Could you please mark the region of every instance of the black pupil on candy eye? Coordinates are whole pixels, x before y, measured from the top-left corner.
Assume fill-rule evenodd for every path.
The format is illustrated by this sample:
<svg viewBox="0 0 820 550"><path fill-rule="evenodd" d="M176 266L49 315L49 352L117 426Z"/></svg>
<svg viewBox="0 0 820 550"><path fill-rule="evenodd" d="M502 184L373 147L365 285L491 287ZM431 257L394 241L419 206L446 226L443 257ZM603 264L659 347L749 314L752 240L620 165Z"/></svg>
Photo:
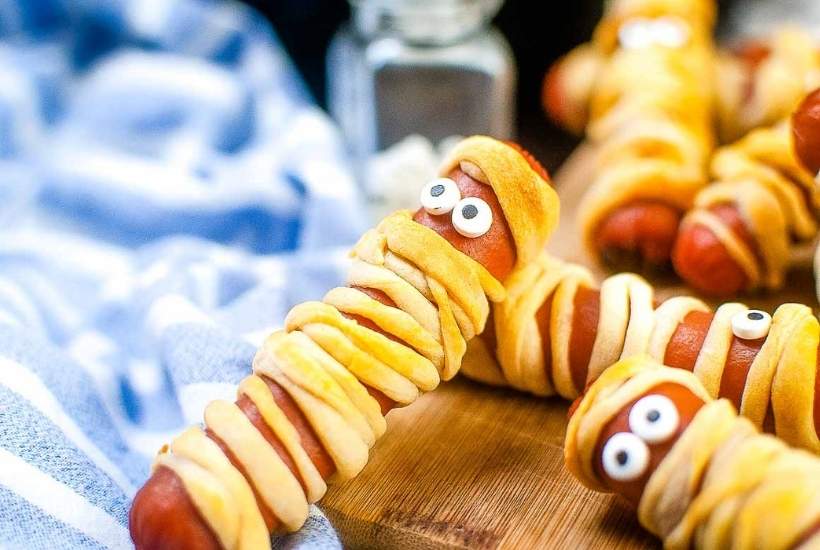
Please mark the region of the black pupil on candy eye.
<svg viewBox="0 0 820 550"><path fill-rule="evenodd" d="M625 466L628 461L629 456L627 452L624 450L620 450L616 455L616 460L620 466Z"/></svg>
<svg viewBox="0 0 820 550"><path fill-rule="evenodd" d="M434 197L438 197L444 193L445 189L444 185L440 184L437 184L431 188L430 194Z"/></svg>
<svg viewBox="0 0 820 550"><path fill-rule="evenodd" d="M652 410L647 413L646 417L649 422L656 422L660 417L660 412L656 410Z"/></svg>
<svg viewBox="0 0 820 550"><path fill-rule="evenodd" d="M465 205L462 210L462 214L465 219L473 219L478 213L478 208L474 205Z"/></svg>
<svg viewBox="0 0 820 550"><path fill-rule="evenodd" d="M759 312L751 312L747 315L748 319L758 321L756 320L761 320L763 319L763 315Z"/></svg>

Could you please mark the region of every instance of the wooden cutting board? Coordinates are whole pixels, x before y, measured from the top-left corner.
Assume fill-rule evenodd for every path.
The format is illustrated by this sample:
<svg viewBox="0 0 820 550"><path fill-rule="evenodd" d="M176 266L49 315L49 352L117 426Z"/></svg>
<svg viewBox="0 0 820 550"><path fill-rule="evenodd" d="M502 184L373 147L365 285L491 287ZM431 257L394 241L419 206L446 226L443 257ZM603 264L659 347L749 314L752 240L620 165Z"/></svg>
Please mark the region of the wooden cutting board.
<svg viewBox="0 0 820 550"><path fill-rule="evenodd" d="M415 404L388 414L388 433L373 447L369 464L355 480L332 487L320 505L338 530L346 547L355 548L655 548L661 545L635 522L634 513L617 497L593 493L576 482L564 468L562 450L568 404L560 399L539 399L508 390L498 390L459 378L420 398ZM559 257L589 265L574 227L574 212L588 182L593 151L580 147L554 177L562 199L561 223L548 248ZM784 301L800 301L815 306L812 275L808 269L796 270L783 293L752 297L744 301L769 311ZM689 292L685 288L668 284L657 287L661 297ZM593 267L594 273L602 279L606 274Z"/></svg>

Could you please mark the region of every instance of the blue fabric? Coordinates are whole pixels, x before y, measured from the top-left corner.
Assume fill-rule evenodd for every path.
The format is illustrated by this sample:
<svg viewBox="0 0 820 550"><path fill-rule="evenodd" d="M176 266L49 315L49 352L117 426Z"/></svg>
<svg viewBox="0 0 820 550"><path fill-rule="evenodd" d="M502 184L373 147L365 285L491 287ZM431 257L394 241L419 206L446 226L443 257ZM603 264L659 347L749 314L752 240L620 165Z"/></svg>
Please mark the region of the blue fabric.
<svg viewBox="0 0 820 550"><path fill-rule="evenodd" d="M251 10L234 3L200 0L0 0L0 546L7 548L130 548L126 522L131 497L147 476L155 450L188 423L200 422L203 404L214 397L233 397L235 383L249 372L254 350L266 333L280 326L287 310L300 301L317 298L342 279L345 251L364 228L366 217L347 167L337 131L312 103L266 22ZM274 539L275 548L340 547L328 521L315 508L305 529L297 535Z"/></svg>

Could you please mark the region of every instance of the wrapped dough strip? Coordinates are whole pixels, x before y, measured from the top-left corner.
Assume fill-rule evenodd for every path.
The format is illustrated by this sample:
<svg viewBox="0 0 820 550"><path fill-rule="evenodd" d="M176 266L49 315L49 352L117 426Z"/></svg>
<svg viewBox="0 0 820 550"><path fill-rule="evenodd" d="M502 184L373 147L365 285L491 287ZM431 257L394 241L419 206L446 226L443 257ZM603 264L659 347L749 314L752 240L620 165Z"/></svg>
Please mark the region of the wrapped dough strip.
<svg viewBox="0 0 820 550"><path fill-rule="evenodd" d="M557 395L573 400L613 362L642 352L671 366L694 372L713 397L727 397L758 427L774 433L791 444L820 453L820 399L820 379L817 375L820 325L808 306L793 303L780 306L771 318L770 328L766 328L767 315L761 312L760 335L751 339L746 332L736 336L733 325L751 310L739 303L727 303L712 312L704 302L690 297L675 297L657 305L651 286L637 275L623 274L607 278L598 289L588 271L579 266L565 263L544 254L537 262L515 272L508 278L508 299L493 308L494 335L492 341L483 336L472 342L462 372L485 383L509 386L541 396Z"/></svg>
<svg viewBox="0 0 820 550"><path fill-rule="evenodd" d="M792 449L779 440L759 433L751 421L739 415L726 399L713 400L694 374L663 366L646 356L635 356L613 365L590 387L575 408L566 433L565 457L568 468L582 483L593 490L619 493L635 504L641 524L662 539L666 549L706 548L765 549L782 550L816 548L820 542L820 458L803 451Z"/></svg>

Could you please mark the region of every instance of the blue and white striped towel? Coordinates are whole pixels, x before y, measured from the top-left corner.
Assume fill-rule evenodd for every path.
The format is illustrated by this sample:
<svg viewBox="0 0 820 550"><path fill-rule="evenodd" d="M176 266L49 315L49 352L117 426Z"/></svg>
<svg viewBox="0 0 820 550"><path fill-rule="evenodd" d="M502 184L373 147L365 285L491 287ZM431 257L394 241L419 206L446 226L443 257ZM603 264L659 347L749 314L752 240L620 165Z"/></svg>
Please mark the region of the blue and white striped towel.
<svg viewBox="0 0 820 550"><path fill-rule="evenodd" d="M0 511L0 546L7 548L128 548L127 514L132 494L147 477L152 453L185 424L201 421L202 404L215 397L233 397L234 384L247 373L257 343L281 322L289 307L307 298L316 298L341 279L344 251L362 231L365 220L335 129L310 101L271 31L257 14L235 3L195 0L0 0ZM274 540L276 547L339 547L339 543L327 520L316 511L300 534Z"/></svg>

